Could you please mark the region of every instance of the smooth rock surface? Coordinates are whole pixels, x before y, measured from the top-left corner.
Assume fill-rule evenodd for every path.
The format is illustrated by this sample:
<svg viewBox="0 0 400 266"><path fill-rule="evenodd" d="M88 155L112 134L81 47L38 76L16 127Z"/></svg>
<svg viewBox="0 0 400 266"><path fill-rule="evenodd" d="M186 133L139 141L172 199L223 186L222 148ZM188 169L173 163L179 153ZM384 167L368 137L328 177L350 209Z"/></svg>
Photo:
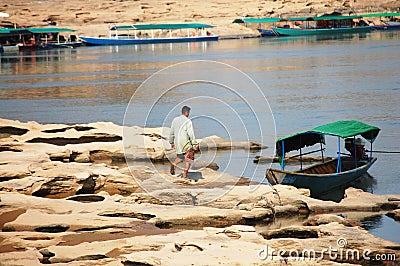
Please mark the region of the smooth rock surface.
<svg viewBox="0 0 400 266"><path fill-rule="evenodd" d="M335 248L340 237L345 239L347 248L360 252L366 248L371 249L372 255L380 253L394 254L399 258L399 245L373 236L359 226L358 220L376 213L397 217L400 204L400 195L375 195L352 188L346 190L345 198L340 202L324 201L310 198L310 190L281 185L257 184L246 179L207 168L207 162L198 162L199 170L191 170L186 181L178 176L173 176L161 165L146 163L152 160L165 160L166 128L146 129L135 127L128 128L133 136L131 161L126 167L121 140L111 141L115 136L122 136L122 127L109 123L96 123L85 125L42 125L34 122L22 123L15 121L1 120L3 133L0 143L0 226L0 265L37 265L41 262L63 265L186 265L191 263L197 265L315 265L316 260L300 260L299 256L291 260L286 257L309 247L316 250L318 264L327 265L369 263L354 259L331 259L320 251L331 246ZM216 151L227 148L248 149L254 144L228 141L213 137ZM285 249L284 259L271 250Z"/></svg>

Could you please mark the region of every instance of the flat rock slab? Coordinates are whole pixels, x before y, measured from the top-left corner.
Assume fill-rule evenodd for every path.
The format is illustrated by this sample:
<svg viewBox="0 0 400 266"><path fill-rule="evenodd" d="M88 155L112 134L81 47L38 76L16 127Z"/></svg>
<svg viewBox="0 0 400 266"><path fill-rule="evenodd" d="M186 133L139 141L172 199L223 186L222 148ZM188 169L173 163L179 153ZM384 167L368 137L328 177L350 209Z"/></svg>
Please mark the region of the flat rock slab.
<svg viewBox="0 0 400 266"><path fill-rule="evenodd" d="M380 252L385 252L399 256L399 245L373 236L366 231L357 227L349 227L336 223L331 223L326 225L317 226L287 227L268 233L279 237L266 239L266 233L259 234L251 227L243 227L234 226L226 228L213 228L207 227L201 230L187 230L182 232L165 235L141 236L118 240L84 243L74 246L50 246L47 250L55 255L49 259L52 263L63 262L70 262L85 257L106 255L111 256L124 263L154 265L180 265L186 264L203 265L205 261L211 265L250 265L255 264L282 265L283 261L290 265L298 265L297 261L303 261L297 254L306 254L311 258L306 265L312 265L317 262L323 265L337 265L341 263L367 263L363 258L339 256L331 258L323 254L329 247L338 250L339 245L343 248L344 253L348 250L362 255L364 250L372 250L367 254L371 257ZM312 238L302 238L305 232L312 232ZM315 253L303 253L313 249ZM286 262L285 257L290 257Z"/></svg>
<svg viewBox="0 0 400 266"><path fill-rule="evenodd" d="M41 124L34 122L23 123L18 121L0 119L0 131L8 136L0 139L0 150L28 153L32 152L31 146L46 155L50 160L60 160L66 162L96 162L98 161L119 162L127 160L145 160L160 161L167 160L168 154L171 154L171 147L168 141L169 133L170 129L163 127L156 128L126 127L107 122L99 122L95 123L74 125L52 124ZM201 145L204 149L250 149L252 150L264 148L259 143L244 141L234 141L226 140L216 136L212 136L207 138L198 140ZM127 136L123 144L122 140L123 136Z"/></svg>
<svg viewBox="0 0 400 266"><path fill-rule="evenodd" d="M109 164L119 160L123 161L122 141L118 139L112 140L115 136L121 136L123 127L109 123L97 123L85 125L42 125L33 122L25 123L1 120L0 127L3 137L0 141L0 158L3 162L0 168L0 192L2 227L0 234L0 258L2 263L12 264L12 256L23 264L31 260L30 265L45 263L68 263L74 265L116 265L131 264L164 265L193 263L198 264L253 264L273 263L280 266L283 259L270 250L264 252L272 259L267 261L260 258L266 245L274 249L293 249L299 251L310 247L319 251L330 246L335 247L340 236L346 239L346 247L357 249L370 248L374 252L384 252L396 254L398 259L399 245L372 236L352 221L329 213L358 212L388 212L393 217L397 217L400 204L400 195L375 195L352 188L346 190L345 198L340 202L323 201L311 198L308 190L281 185L271 186L264 184L244 183L240 177L218 172L205 168L189 172L189 181L183 181L177 176L170 175L167 170L160 170L135 162L127 168L120 169ZM149 129L130 127L133 137L131 145L132 159L165 159L164 144L168 145L165 128ZM280 216L295 217L301 214L313 214L304 225L286 226L272 230L256 230L250 225L267 223ZM251 149L258 146L244 142L227 142L217 137L207 138L214 146L207 145L207 149L219 149L230 148ZM321 264L332 265L343 262L359 263L351 259L333 261L319 252ZM48 143L60 139L69 143ZM33 143L39 139L47 139L42 143ZM101 165L92 161L106 161ZM15 250L23 251L15 255ZM94 141L103 138L104 142Z"/></svg>
<svg viewBox="0 0 400 266"><path fill-rule="evenodd" d="M397 221L400 221L400 209L395 209L397 210L389 211L387 214L387 216L392 218Z"/></svg>
<svg viewBox="0 0 400 266"><path fill-rule="evenodd" d="M376 212L384 210L392 210L397 209L400 203L398 199L398 195L378 195L365 192L360 189L350 188L346 189L344 199L338 203L330 201L325 201L312 198L303 195L299 195L288 193L289 190L281 190L278 186L274 186L278 191L283 205L287 205L291 202L303 202L311 212L316 213L343 212L359 211L360 212Z"/></svg>
<svg viewBox="0 0 400 266"><path fill-rule="evenodd" d="M23 214L22 214L14 221L4 224L2 231L32 231L53 233L69 231L90 231L108 228L121 228L125 227L127 228L134 227L135 223L138 224L142 222L140 219L128 218L121 218L98 216L97 214L89 213L79 213L66 215L64 214L52 214L43 212L39 210L28 210Z"/></svg>
<svg viewBox="0 0 400 266"><path fill-rule="evenodd" d="M1 265L24 265L37 266L44 265L40 263L40 261L43 257L37 249L31 248L27 248L27 250L21 252L21 251L16 252L0 253L0 259Z"/></svg>
<svg viewBox="0 0 400 266"><path fill-rule="evenodd" d="M345 262L358 263L357 260L331 261L329 257L322 255L321 250L337 246L338 238L345 238L348 248L363 251L366 247L372 250L372 255L382 252L399 255L399 245L373 236L341 217L327 214L316 216L309 222L312 226L288 226L272 230L256 231L250 224L269 221L278 207L290 206L295 209L294 214L297 216L303 203L309 204L307 191L281 185L273 187L264 185L257 187L235 187L216 201L210 202L208 206L159 204L140 202L145 199L143 194L135 193L125 198L119 195L109 196L105 191L96 195L103 201L83 202L64 199L51 199L34 197L17 193L1 192L0 197L2 208L13 210L25 209L5 224L0 236L3 240L0 245L3 249L14 247L23 248L29 246L41 251L42 258L36 253L17 254L24 261L27 257L33 261L47 261L53 263L83 263L88 266L94 262L118 264L137 263L147 263L151 265L165 265L188 262L199 264L205 261L210 264L221 263L225 265L271 263L280 265L282 258L271 251L280 249L300 251L307 248L315 249L323 264L332 265ZM383 196L360 194L358 190L349 189L347 195L350 200L352 196L373 199L369 201L374 206L385 206L385 202L396 204L397 195ZM166 199L185 196L184 192L199 196L207 193L197 188L179 190L159 190L160 195ZM325 202L314 200L311 205L318 203L327 205L319 210L327 210L327 206L348 209L343 203ZM132 235L136 229L139 233L145 227L158 235ZM154 225L160 228L186 229L182 232L164 231L157 231ZM267 245L268 258L263 259L264 250ZM3 255L5 262L10 257ZM190 201L190 194L186 201Z"/></svg>

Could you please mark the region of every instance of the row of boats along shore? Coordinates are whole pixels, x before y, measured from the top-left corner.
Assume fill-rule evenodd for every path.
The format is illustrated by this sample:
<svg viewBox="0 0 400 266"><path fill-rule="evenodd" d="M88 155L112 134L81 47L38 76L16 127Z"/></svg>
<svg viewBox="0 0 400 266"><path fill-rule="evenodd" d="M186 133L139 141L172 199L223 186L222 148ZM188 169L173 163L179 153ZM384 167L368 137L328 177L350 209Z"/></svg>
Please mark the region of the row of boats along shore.
<svg viewBox="0 0 400 266"><path fill-rule="evenodd" d="M74 48L83 45L128 45L145 44L166 43L218 41L219 36L212 32L214 26L201 23L159 24L144 24L118 25L108 26L109 32L107 37L101 37L79 36L75 35L75 30L67 28L47 27L36 28L26 27L17 27L12 23L8 26L4 25L0 29L0 53L11 51L28 51L58 48ZM245 17L234 20L233 23L242 23L247 27L256 24L261 37L284 36L325 35L367 33L376 30L400 30L400 11L391 13L380 13L344 16L338 13L314 17L262 18L255 18ZM372 17L380 18L380 25L370 25L365 21ZM63 37L67 33L68 37Z"/></svg>

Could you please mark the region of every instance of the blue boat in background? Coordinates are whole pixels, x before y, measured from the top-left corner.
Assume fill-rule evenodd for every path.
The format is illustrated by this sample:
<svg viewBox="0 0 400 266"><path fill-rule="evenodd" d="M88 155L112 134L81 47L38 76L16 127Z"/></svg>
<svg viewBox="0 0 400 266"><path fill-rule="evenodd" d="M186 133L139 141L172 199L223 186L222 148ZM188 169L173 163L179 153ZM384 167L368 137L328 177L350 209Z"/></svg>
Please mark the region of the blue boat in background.
<svg viewBox="0 0 400 266"><path fill-rule="evenodd" d="M110 27L109 37L99 37L77 36L88 45L121 45L144 44L167 43L190 42L218 41L219 36L212 34L206 30L214 26L198 23L189 23L187 24L138 24L126 26L116 26ZM186 32L185 36L174 36L177 30L182 34L182 29L186 29ZM119 31L128 32L124 34L119 34ZM158 31L158 37L156 37L156 31Z"/></svg>
<svg viewBox="0 0 400 266"><path fill-rule="evenodd" d="M262 37L270 37L279 36L276 32L271 29L267 29L267 27L261 27L261 25L265 25L264 26L268 25L268 27L275 25L275 23L282 21L282 19L280 18L250 18L243 17L243 18L234 20L233 23L244 23L246 27L248 23L250 24L257 23L258 25L257 29L261 36Z"/></svg>
<svg viewBox="0 0 400 266"><path fill-rule="evenodd" d="M385 21L383 25L379 25L371 26L371 29L374 30L400 30L400 22L396 22L388 21L386 23Z"/></svg>
<svg viewBox="0 0 400 266"><path fill-rule="evenodd" d="M260 28L257 28L257 29L261 35L261 37L275 37L279 35L275 32L276 31L264 29Z"/></svg>
<svg viewBox="0 0 400 266"><path fill-rule="evenodd" d="M392 12L390 13L377 13L363 14L362 16L367 18L372 17L379 17L382 24L374 25L371 26L371 29L374 30L384 31L387 30L400 30L400 17L400 12Z"/></svg>

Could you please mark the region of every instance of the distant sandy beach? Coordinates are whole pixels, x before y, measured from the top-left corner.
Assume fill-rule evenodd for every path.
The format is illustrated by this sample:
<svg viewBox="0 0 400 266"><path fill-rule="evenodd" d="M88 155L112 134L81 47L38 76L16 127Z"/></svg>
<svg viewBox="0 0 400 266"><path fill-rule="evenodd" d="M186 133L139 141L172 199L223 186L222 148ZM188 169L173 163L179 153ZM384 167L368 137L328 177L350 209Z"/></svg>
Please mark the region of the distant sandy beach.
<svg viewBox="0 0 400 266"><path fill-rule="evenodd" d="M251 1L247 0L227 1L216 0L200 1L189 0L181 1L167 0L163 1L145 0L96 1L92 0L82 1L75 0L67 1L56 0L52 1L18 1L4 0L0 5L0 12L7 12L11 17L2 19L23 26L41 27L47 25L47 21L55 21L59 27L67 27L77 30L77 35L104 36L108 34L108 27L115 24L122 25L138 23L175 23L196 22L214 25L213 33L223 36L257 34L255 27L246 28L241 24L233 24L232 21L243 16L248 17L311 16L339 12L345 15L357 13L397 11L399 7L399 1L387 0L367 1L363 0L357 1L342 0L338 1L279 0L269 1Z"/></svg>

